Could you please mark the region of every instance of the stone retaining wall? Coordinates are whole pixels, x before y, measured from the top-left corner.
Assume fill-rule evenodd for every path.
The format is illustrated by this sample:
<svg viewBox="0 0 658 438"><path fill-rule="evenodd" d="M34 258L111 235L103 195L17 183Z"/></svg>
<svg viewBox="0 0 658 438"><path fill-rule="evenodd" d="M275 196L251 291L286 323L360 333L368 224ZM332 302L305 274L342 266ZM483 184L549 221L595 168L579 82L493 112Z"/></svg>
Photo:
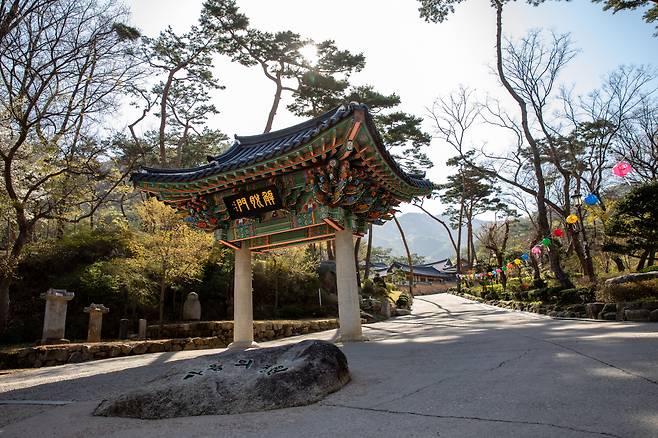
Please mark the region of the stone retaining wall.
<svg viewBox="0 0 658 438"><path fill-rule="evenodd" d="M169 339L155 339L139 341L124 341L93 343L78 343L36 346L9 351L0 351L0 369L33 368L117 357L150 353L203 349L224 348L233 340L233 321L213 321L186 324L171 324L163 326L170 331L164 333L177 334ZM320 319L322 320L284 321L254 321L254 338L256 342L263 342L280 338L339 328L338 319ZM149 333L153 334L154 326L149 326ZM183 333L190 333L186 336L177 336ZM198 336L194 334L203 334L208 336Z"/></svg>
<svg viewBox="0 0 658 438"><path fill-rule="evenodd" d="M537 303L529 303L517 301L493 300L487 300L468 294L463 293L459 294L455 291L449 291L449 293L475 301L507 309L526 311L554 317L575 318L584 318L614 321L653 322L658 322L658 302L634 302L612 303L595 303L564 305L560 305Z"/></svg>
<svg viewBox="0 0 658 438"><path fill-rule="evenodd" d="M431 284L424 284L422 283L413 285L414 296L419 296L440 293L447 292L448 289L452 287L456 287L456 282L436 282Z"/></svg>

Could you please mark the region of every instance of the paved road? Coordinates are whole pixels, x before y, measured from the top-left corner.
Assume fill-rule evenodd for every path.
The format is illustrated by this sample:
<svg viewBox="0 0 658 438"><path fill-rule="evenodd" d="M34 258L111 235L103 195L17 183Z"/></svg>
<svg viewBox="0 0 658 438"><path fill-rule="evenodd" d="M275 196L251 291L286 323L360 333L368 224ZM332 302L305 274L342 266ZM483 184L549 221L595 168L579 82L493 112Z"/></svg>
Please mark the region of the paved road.
<svg viewBox="0 0 658 438"><path fill-rule="evenodd" d="M416 298L412 315L365 327L369 342L343 345L354 380L344 388L316 405L275 411L226 416L205 416L152 421L94 417L90 414L101 398L142 385L176 360L219 352L215 350L154 354L18 372L0 376L0 400L74 401L65 405L0 405L0 437L248 437L531 437L658 437L658 324L556 320L537 315L503 310L443 294ZM330 339L336 334L332 331L264 344L275 345L305 338Z"/></svg>

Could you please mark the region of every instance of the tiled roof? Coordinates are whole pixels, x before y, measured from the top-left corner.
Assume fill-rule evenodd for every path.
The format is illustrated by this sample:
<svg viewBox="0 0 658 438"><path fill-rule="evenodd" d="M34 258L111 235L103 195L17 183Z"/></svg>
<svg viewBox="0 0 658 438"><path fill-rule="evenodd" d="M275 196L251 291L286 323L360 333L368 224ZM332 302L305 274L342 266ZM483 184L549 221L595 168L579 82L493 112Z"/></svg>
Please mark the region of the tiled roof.
<svg viewBox="0 0 658 438"><path fill-rule="evenodd" d="M138 172L131 174L131 182L189 182L233 170L244 168L284 154L308 142L319 133L332 127L352 114L355 109L363 109L366 115L366 123L375 140L380 153L398 175L411 185L420 188L432 188L433 184L419 175L411 175L404 172L387 151L384 146L366 106L355 103L350 103L333 109L317 117L284 129L268 133L250 136L235 136L235 142L227 151L220 155L212 158L209 164L187 169L164 169L144 167Z"/></svg>
<svg viewBox="0 0 658 438"><path fill-rule="evenodd" d="M423 265L414 265L413 268L414 275L417 275L433 277L446 277L451 276L451 273L443 271L440 271L435 268L431 266ZM399 269L405 272L410 272L409 265L403 264L398 262L394 262L389 269Z"/></svg>

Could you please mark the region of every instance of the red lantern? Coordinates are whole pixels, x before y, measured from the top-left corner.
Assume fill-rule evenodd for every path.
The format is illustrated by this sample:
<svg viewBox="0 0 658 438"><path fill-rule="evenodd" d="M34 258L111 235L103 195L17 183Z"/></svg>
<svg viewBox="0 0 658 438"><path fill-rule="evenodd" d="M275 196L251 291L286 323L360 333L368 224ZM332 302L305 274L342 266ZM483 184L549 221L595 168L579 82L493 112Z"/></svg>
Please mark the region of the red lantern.
<svg viewBox="0 0 658 438"><path fill-rule="evenodd" d="M207 223L204 221L198 221L200 222L196 222L198 223L196 224L198 228L205 228L207 227Z"/></svg>
<svg viewBox="0 0 658 438"><path fill-rule="evenodd" d="M614 166L613 166L612 170L615 176L624 177L633 170L631 165L625 161L621 161Z"/></svg>
<svg viewBox="0 0 658 438"><path fill-rule="evenodd" d="M564 231L559 228L557 228L553 231L553 235L556 237L563 237L564 235Z"/></svg>

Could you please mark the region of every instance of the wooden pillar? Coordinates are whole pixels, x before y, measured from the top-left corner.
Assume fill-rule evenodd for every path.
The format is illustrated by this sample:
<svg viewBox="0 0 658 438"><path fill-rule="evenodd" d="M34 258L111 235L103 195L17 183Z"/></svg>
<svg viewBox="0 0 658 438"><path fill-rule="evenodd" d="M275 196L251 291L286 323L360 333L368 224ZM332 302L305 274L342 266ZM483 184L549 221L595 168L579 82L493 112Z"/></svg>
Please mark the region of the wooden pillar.
<svg viewBox="0 0 658 438"><path fill-rule="evenodd" d="M335 234L336 258L336 266L338 301L340 329L340 340L344 342L351 341L362 341L363 339L360 315L359 299L357 282L356 267L354 261L354 243L352 230L337 230Z"/></svg>

